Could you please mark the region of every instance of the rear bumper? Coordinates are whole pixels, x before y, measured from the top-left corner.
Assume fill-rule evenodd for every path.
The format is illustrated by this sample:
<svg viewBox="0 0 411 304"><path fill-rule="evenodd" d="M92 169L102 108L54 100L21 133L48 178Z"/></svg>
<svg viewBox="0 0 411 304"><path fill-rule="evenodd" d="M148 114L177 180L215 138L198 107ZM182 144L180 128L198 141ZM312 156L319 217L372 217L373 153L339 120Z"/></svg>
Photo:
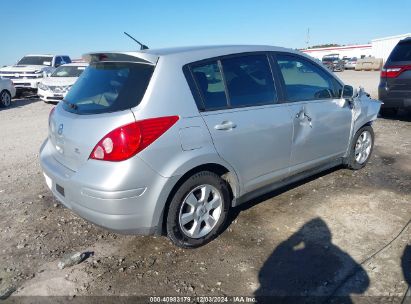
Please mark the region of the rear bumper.
<svg viewBox="0 0 411 304"><path fill-rule="evenodd" d="M139 159L132 158L133 163L132 170L122 170L118 163L112 163L90 160L76 172L72 171L56 161L52 154L51 142L47 139L40 149L40 162L49 188L57 199L64 205L83 218L97 225L115 232L126 234L157 234L161 232L163 210L169 193L177 180L177 177L165 178L154 171ZM130 184L136 185L126 188ZM129 183L130 179L134 182ZM134 164L138 163L138 167Z"/></svg>
<svg viewBox="0 0 411 304"><path fill-rule="evenodd" d="M411 108L411 91L394 91L386 90L385 86L380 84L379 89L379 98L383 103L381 107L382 108Z"/></svg>

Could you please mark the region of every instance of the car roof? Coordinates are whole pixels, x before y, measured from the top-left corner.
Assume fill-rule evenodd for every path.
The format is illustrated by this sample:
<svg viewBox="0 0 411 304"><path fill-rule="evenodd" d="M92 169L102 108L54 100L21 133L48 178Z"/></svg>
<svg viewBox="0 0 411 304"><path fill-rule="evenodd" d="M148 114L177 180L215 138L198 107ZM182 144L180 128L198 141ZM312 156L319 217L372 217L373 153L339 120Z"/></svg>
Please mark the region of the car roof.
<svg viewBox="0 0 411 304"><path fill-rule="evenodd" d="M215 46L196 46L150 49L132 52L101 52L91 53L83 55L83 58L89 61L91 56L99 54L103 54L107 55L114 54L124 54L124 55L137 57L148 61L152 63L156 63L160 57L166 57L171 60L176 60L182 63L188 63L214 57L241 53L265 51L277 51L281 52L297 53L307 58L308 56L296 50L279 47L264 45L217 45Z"/></svg>
<svg viewBox="0 0 411 304"><path fill-rule="evenodd" d="M23 55L26 56L39 57L43 57L47 56L48 57L52 57L56 55L46 54L26 54L28 55Z"/></svg>
<svg viewBox="0 0 411 304"><path fill-rule="evenodd" d="M401 40L399 41L402 42L407 42L411 41L411 37L407 37Z"/></svg>
<svg viewBox="0 0 411 304"><path fill-rule="evenodd" d="M35 57L54 57L58 56L63 57L61 56L70 57L67 55L61 55L45 54L26 54L28 55L24 55L24 57L28 56Z"/></svg>

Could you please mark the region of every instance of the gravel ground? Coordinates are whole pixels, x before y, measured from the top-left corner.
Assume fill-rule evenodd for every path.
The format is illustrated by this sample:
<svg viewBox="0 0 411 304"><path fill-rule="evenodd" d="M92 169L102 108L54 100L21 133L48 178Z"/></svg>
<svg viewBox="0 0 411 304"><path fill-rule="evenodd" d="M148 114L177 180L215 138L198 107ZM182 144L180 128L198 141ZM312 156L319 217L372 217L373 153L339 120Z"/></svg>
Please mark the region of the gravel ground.
<svg viewBox="0 0 411 304"><path fill-rule="evenodd" d="M411 115L404 113L393 119L379 119L374 125L376 136L375 150L368 167L356 172L340 168L326 172L282 190L264 196L232 212L229 226L220 237L206 246L195 250L176 249L165 237L141 236L126 236L113 234L88 223L57 203L46 187L38 162L38 150L47 133L47 119L51 106L34 99L15 100L11 108L0 110L0 126L3 131L0 152L0 294L15 290L12 296L55 295L73 296L90 295L238 295L251 296L274 295L318 295L328 297L332 295L350 296L348 303L362 301L358 296L395 296L390 300L399 304L407 289L407 280L411 274L411 262L405 250L411 243L411 226L407 225L411 216ZM374 88L379 74L364 72L339 72L341 79L348 78L353 85L362 77L366 87ZM59 269L58 263L67 253L86 252L89 258L75 266Z"/></svg>

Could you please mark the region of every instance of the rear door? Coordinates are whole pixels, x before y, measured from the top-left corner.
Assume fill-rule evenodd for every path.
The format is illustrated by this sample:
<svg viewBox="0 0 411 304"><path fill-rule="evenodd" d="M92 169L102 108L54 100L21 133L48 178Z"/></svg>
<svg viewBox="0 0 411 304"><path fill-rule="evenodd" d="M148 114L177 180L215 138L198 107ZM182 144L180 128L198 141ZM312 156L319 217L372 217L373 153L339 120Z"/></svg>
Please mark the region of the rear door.
<svg viewBox="0 0 411 304"><path fill-rule="evenodd" d="M246 192L251 191L288 175L288 168L291 149L292 127L291 119L287 105L279 104L276 87L267 55L260 53L226 57L220 59L206 61L191 66L191 71L201 95L204 107L201 113L212 137L216 149L220 156L234 167L244 187Z"/></svg>
<svg viewBox="0 0 411 304"><path fill-rule="evenodd" d="M344 100L340 98L342 86L335 78L315 63L301 56L287 53L278 53L275 57L280 71L288 106L292 116L294 133L293 134L291 158L290 162L292 173L297 173L344 155L348 146L351 127L352 113L349 104Z"/></svg>

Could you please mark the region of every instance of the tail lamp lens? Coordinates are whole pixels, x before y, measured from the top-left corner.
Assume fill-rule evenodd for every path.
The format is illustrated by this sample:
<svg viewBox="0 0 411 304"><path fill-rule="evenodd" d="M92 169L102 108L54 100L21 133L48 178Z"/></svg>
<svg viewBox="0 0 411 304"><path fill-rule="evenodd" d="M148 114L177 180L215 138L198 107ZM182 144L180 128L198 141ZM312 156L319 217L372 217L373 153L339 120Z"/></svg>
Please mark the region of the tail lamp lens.
<svg viewBox="0 0 411 304"><path fill-rule="evenodd" d="M97 144L90 155L91 159L110 161L123 161L135 155L147 147L156 140L177 122L179 118L178 116L168 116L166 117L152 118L131 123L120 127L112 131L102 138Z"/></svg>

